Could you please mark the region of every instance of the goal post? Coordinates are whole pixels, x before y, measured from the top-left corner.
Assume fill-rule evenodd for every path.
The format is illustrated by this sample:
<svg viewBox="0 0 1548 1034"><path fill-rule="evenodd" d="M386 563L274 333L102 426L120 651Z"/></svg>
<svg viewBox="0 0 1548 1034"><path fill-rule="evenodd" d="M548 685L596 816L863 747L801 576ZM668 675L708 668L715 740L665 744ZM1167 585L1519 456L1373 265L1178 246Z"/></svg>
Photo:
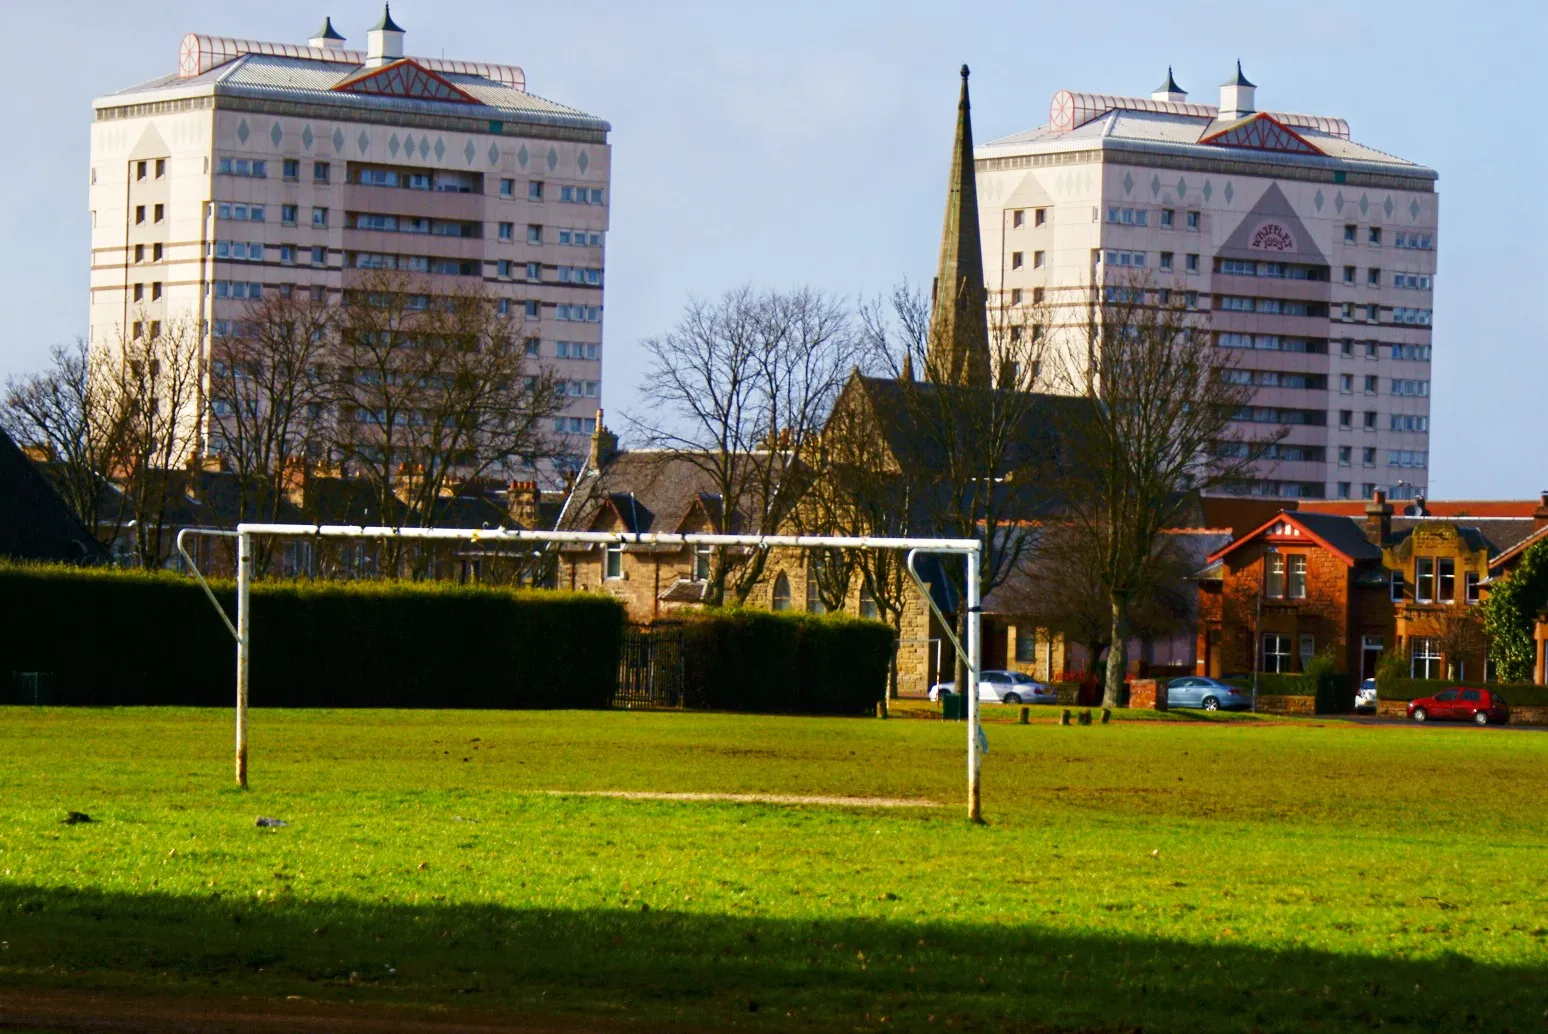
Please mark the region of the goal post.
<svg viewBox="0 0 1548 1034"><path fill-rule="evenodd" d="M912 565L917 553L961 555L965 561L967 622L966 666L968 814L973 821L981 821L979 711L978 688L981 649L979 556L983 545L976 539L810 535L747 535L696 533L629 533L521 530L496 528L472 529L254 523L239 523L234 530L190 528L178 532L177 548L234 637L236 646L235 775L240 788L248 785L248 750L247 735L254 539L262 536L320 539L368 539L380 541L463 541L473 543L508 543L628 545L718 546L889 550L905 552L908 571L955 646L963 649ZM185 546L186 536L236 538L236 621L233 626Z"/></svg>

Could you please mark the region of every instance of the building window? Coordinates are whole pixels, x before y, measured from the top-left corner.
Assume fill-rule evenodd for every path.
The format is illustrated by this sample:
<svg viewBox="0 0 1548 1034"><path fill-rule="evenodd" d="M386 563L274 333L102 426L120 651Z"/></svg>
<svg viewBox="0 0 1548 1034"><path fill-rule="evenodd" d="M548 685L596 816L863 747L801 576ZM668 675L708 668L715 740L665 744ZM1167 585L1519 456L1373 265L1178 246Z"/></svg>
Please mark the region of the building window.
<svg viewBox="0 0 1548 1034"><path fill-rule="evenodd" d="M1341 481L1337 483L1337 498L1342 499L1350 499L1352 496L1352 484L1349 482Z"/></svg>
<svg viewBox="0 0 1548 1034"><path fill-rule="evenodd" d="M1018 305L1022 303L1023 297L1022 289L1018 288L1013 288L1010 293L1010 301L1012 305Z"/></svg>
<svg viewBox="0 0 1548 1034"><path fill-rule="evenodd" d="M527 228L527 243L531 245L539 245L543 243L543 226L535 224L529 224Z"/></svg>
<svg viewBox="0 0 1548 1034"><path fill-rule="evenodd" d="M1349 410L1340 410L1339 415L1339 425L1343 428L1352 428L1352 421L1353 411Z"/></svg>
<svg viewBox="0 0 1548 1034"><path fill-rule="evenodd" d="M1185 268L1188 273L1197 273L1199 270L1199 254L1188 254L1186 257Z"/></svg>
<svg viewBox="0 0 1548 1034"><path fill-rule="evenodd" d="M713 546L705 545L694 546L694 559L693 578L698 581L706 581L710 578Z"/></svg>
<svg viewBox="0 0 1548 1034"><path fill-rule="evenodd" d="M1364 393L1370 395L1378 394L1379 384L1377 376L1367 374L1364 378Z"/></svg>
<svg viewBox="0 0 1548 1034"><path fill-rule="evenodd" d="M543 181L529 181L528 201L542 201L544 196L544 185Z"/></svg>
<svg viewBox="0 0 1548 1034"><path fill-rule="evenodd" d="M137 205L135 209L135 224L142 224L145 222L146 210L145 205Z"/></svg>
<svg viewBox="0 0 1548 1034"><path fill-rule="evenodd" d="M1368 244L1380 246L1382 238L1382 232L1380 227L1373 226L1368 229Z"/></svg>
<svg viewBox="0 0 1548 1034"><path fill-rule="evenodd" d="M1024 210L1014 210L1012 214L1012 228L1022 228L1024 224Z"/></svg>
<svg viewBox="0 0 1548 1034"><path fill-rule="evenodd" d="M498 225L498 237L500 241L506 242L510 242L514 240L514 224L509 222L500 222Z"/></svg>
<svg viewBox="0 0 1548 1034"><path fill-rule="evenodd" d="M144 244L136 244L134 247L134 262L139 263L144 261Z"/></svg>
<svg viewBox="0 0 1548 1034"><path fill-rule="evenodd" d="M525 264L525 276L527 280L535 282L541 280L541 265L536 262L530 262Z"/></svg>
<svg viewBox="0 0 1548 1034"><path fill-rule="evenodd" d="M1378 414L1374 411L1364 411L1364 428L1367 430L1375 430L1377 426L1377 420Z"/></svg>
<svg viewBox="0 0 1548 1034"><path fill-rule="evenodd" d="M1357 226L1354 224L1345 224L1343 238L1346 243L1355 243L1357 240Z"/></svg>
<svg viewBox="0 0 1548 1034"><path fill-rule="evenodd" d="M318 246L311 247L311 262L315 265L326 265L327 257L327 251L326 247Z"/></svg>
<svg viewBox="0 0 1548 1034"><path fill-rule="evenodd" d="M622 564L623 544L616 542L607 544L605 550L605 568L604 577L608 580L620 580L623 576Z"/></svg>
<svg viewBox="0 0 1548 1034"><path fill-rule="evenodd" d="M1341 374L1339 378L1339 386L1341 393L1347 394L1352 393L1353 376L1349 374Z"/></svg>
<svg viewBox="0 0 1548 1034"><path fill-rule="evenodd" d="M1033 297L1032 299L1034 303L1040 303L1044 302L1045 292L1044 288L1036 287L1033 290Z"/></svg>
<svg viewBox="0 0 1548 1034"><path fill-rule="evenodd" d="M1175 210L1169 209L1162 209L1160 213L1160 226L1163 228L1173 228L1175 219Z"/></svg>
<svg viewBox="0 0 1548 1034"><path fill-rule="evenodd" d="M135 283L132 292L133 300L137 302L143 301L144 295L144 283Z"/></svg>
<svg viewBox="0 0 1548 1034"><path fill-rule="evenodd" d="M1340 446L1338 450L1338 461L1340 466L1350 466L1352 462L1352 447L1348 446Z"/></svg>
<svg viewBox="0 0 1548 1034"><path fill-rule="evenodd" d="M135 173L136 181L145 179L148 171L148 162L144 160L136 162Z"/></svg>
<svg viewBox="0 0 1548 1034"><path fill-rule="evenodd" d="M1433 602L1435 597L1435 558L1422 557L1415 560L1415 566L1416 576L1414 597L1416 602L1425 603Z"/></svg>
<svg viewBox="0 0 1548 1034"><path fill-rule="evenodd" d="M1285 593L1285 556L1275 554L1265 556L1264 591L1264 596L1270 598L1282 598Z"/></svg>
<svg viewBox="0 0 1548 1034"><path fill-rule="evenodd" d="M531 357L538 357L540 354L540 347L541 343L539 338L529 338L524 340L524 351L526 356Z"/></svg>
<svg viewBox="0 0 1548 1034"><path fill-rule="evenodd" d="M1375 267L1367 268L1367 285L1373 287L1378 287L1380 284L1380 269Z"/></svg>
<svg viewBox="0 0 1548 1034"><path fill-rule="evenodd" d="M1372 467L1376 465L1376 447L1364 447L1362 450L1362 465L1366 467Z"/></svg>
<svg viewBox="0 0 1548 1034"><path fill-rule="evenodd" d="M876 599L868 588L862 587L859 595L858 610L859 615L862 619L873 620L879 620L879 609ZM1023 638L1035 645L1035 641L1029 636L1024 637L1018 634L1017 641L1017 654L1018 660L1026 659L1021 656Z"/></svg>
<svg viewBox="0 0 1548 1034"><path fill-rule="evenodd" d="M165 208L164 204L158 203L154 205L153 218L154 222L159 223L163 221L165 214Z"/></svg>
<svg viewBox="0 0 1548 1034"><path fill-rule="evenodd" d="M316 161L313 166L314 172L314 182L319 183L329 183L331 176L331 167L329 162L323 161Z"/></svg>
<svg viewBox="0 0 1548 1034"><path fill-rule="evenodd" d="M1043 268L1045 265L1046 255L1044 251L1039 250L1034 252L1033 259L1033 268Z"/></svg>
<svg viewBox="0 0 1548 1034"><path fill-rule="evenodd" d="M1440 603L1455 603L1455 558L1440 558L1436 560L1437 574L1437 598Z"/></svg>
<svg viewBox="0 0 1548 1034"><path fill-rule="evenodd" d="M1441 657L1438 640L1427 637L1414 637L1412 641L1411 677L1417 679L1438 679L1442 677L1441 666Z"/></svg>
<svg viewBox="0 0 1548 1034"><path fill-rule="evenodd" d="M282 224L292 226L296 225L298 213L298 206L293 204L285 204L281 206L281 220Z"/></svg>
<svg viewBox="0 0 1548 1034"><path fill-rule="evenodd" d="M312 226L318 228L326 228L328 225L328 209L324 207L314 207L312 210Z"/></svg>
<svg viewBox="0 0 1548 1034"><path fill-rule="evenodd" d="M819 590L819 578L818 569L815 567L808 571L806 579L806 608L807 612L820 615L826 613L826 607L821 598Z"/></svg>
<svg viewBox="0 0 1548 1034"><path fill-rule="evenodd" d="M1307 559L1305 555L1293 555L1288 558L1289 564L1288 597L1294 599L1305 599L1307 594Z"/></svg>
<svg viewBox="0 0 1548 1034"><path fill-rule="evenodd" d="M1034 226L1040 227L1046 224L1047 220L1047 208L1038 208L1034 210Z"/></svg>
<svg viewBox="0 0 1548 1034"><path fill-rule="evenodd" d="M299 177L299 160L295 159L284 159L282 165L282 174L284 179L288 181L296 181Z"/></svg>
<svg viewBox="0 0 1548 1034"><path fill-rule="evenodd" d="M1188 211L1186 214L1186 228L1191 231L1196 231L1200 229L1200 212L1196 211Z"/></svg>
<svg viewBox="0 0 1548 1034"><path fill-rule="evenodd" d="M161 282L153 282L151 286L151 300L156 301L161 299L163 286Z"/></svg>
<svg viewBox="0 0 1548 1034"><path fill-rule="evenodd" d="M1464 574L1465 594L1465 602L1469 604L1477 604L1480 600L1479 583L1480 579L1478 573L1469 571Z"/></svg>
<svg viewBox="0 0 1548 1034"><path fill-rule="evenodd" d="M511 178L502 178L499 182L499 196L503 198L509 199L514 197L514 188L515 180Z"/></svg>
<svg viewBox="0 0 1548 1034"><path fill-rule="evenodd" d="M1012 269L1020 269L1023 265L1023 252L1017 251L1012 253L1011 260L1011 265Z"/></svg>
<svg viewBox="0 0 1548 1034"><path fill-rule="evenodd" d="M1174 253L1167 251L1160 252L1160 268L1164 270L1170 270L1174 268L1173 262L1174 258Z"/></svg>
<svg viewBox="0 0 1548 1034"><path fill-rule="evenodd" d="M771 610L778 612L789 611L791 607L791 594L789 582L785 573L781 570L776 577L772 593Z"/></svg>
<svg viewBox="0 0 1548 1034"><path fill-rule="evenodd" d="M1356 277L1356 267L1347 265L1343 267L1343 282L1346 284L1354 284Z"/></svg>
<svg viewBox="0 0 1548 1034"><path fill-rule="evenodd" d="M1403 571L1399 569L1390 570L1389 599L1393 602L1400 602L1404 599L1405 589L1405 580Z"/></svg>
<svg viewBox="0 0 1548 1034"><path fill-rule="evenodd" d="M1263 638L1263 671L1270 673L1289 673L1291 669L1291 636L1275 633L1264 633Z"/></svg>

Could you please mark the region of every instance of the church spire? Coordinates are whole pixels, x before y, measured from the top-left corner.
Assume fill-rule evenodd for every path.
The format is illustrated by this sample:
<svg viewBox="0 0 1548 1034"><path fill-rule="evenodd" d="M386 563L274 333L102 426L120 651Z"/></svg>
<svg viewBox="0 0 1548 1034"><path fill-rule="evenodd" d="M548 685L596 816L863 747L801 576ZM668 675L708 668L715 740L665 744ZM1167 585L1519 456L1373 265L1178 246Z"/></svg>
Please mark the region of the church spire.
<svg viewBox="0 0 1548 1034"><path fill-rule="evenodd" d="M968 87L969 68L964 64L961 69L962 83L938 271L933 290L933 306L926 376L933 381L989 387L990 373L986 290L984 284Z"/></svg>

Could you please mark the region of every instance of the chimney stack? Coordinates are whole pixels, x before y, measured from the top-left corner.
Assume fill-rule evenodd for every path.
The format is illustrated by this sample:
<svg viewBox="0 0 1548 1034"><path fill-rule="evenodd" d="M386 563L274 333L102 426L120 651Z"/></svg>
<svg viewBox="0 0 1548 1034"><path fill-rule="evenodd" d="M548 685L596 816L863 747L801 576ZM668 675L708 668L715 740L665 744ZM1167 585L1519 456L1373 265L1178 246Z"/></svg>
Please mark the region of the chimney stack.
<svg viewBox="0 0 1548 1034"><path fill-rule="evenodd" d="M365 65L369 68L376 68L401 59L404 54L403 45L405 30L394 22L390 13L390 4L386 4L382 18L377 25L367 31L367 59Z"/></svg>
<svg viewBox="0 0 1548 1034"><path fill-rule="evenodd" d="M1171 67L1169 65L1166 80L1152 92L1151 99L1158 101L1173 102L1181 103L1186 102L1187 94L1175 81Z"/></svg>
<svg viewBox="0 0 1548 1034"><path fill-rule="evenodd" d="M596 428L592 436L588 467L593 470L600 470L611 461L618 451L618 437L605 427L603 410L599 408L596 413Z"/></svg>
<svg viewBox="0 0 1548 1034"><path fill-rule="evenodd" d="M1218 118L1222 120L1236 120L1255 113L1255 85L1245 78L1238 59L1235 76L1221 84Z"/></svg>
<svg viewBox="0 0 1548 1034"><path fill-rule="evenodd" d="M528 530L547 530L538 528L541 496L536 481L510 481L508 485L507 511L511 519L522 528Z"/></svg>
<svg viewBox="0 0 1548 1034"><path fill-rule="evenodd" d="M1540 493L1540 504L1533 513L1534 523L1534 530L1539 530L1548 526L1548 489Z"/></svg>
<svg viewBox="0 0 1548 1034"><path fill-rule="evenodd" d="M1367 538L1376 546L1383 547L1391 533L1391 520L1394 508L1387 501L1385 490L1378 489L1374 492L1372 500L1365 505L1365 523L1364 528Z"/></svg>
<svg viewBox="0 0 1548 1034"><path fill-rule="evenodd" d="M343 49L345 38L331 25L331 18L326 17L323 26L308 40L308 44L311 48L337 50Z"/></svg>

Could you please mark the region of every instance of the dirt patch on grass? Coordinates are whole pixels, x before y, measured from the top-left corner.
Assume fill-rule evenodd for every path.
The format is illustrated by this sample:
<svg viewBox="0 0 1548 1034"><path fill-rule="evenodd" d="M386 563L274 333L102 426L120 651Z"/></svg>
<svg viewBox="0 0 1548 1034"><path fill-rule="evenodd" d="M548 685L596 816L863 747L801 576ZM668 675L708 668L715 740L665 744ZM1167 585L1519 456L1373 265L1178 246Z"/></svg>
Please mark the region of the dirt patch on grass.
<svg viewBox="0 0 1548 1034"><path fill-rule="evenodd" d="M623 791L574 791L552 790L545 792L554 796L592 796L639 800L664 800L668 801L754 803L876 808L935 808L943 806L938 802L928 800L869 796L803 795L756 793Z"/></svg>

